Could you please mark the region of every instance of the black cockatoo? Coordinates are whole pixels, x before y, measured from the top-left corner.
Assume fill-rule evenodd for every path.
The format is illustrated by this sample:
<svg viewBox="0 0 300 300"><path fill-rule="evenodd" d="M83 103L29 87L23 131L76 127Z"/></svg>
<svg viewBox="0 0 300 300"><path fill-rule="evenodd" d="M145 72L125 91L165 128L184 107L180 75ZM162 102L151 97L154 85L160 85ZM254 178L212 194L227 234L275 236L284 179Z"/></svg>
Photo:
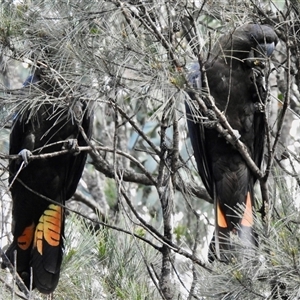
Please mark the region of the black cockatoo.
<svg viewBox="0 0 300 300"><path fill-rule="evenodd" d="M64 205L66 200L70 199L74 194L83 171L87 156L86 152L77 152L78 146L87 146L86 137L90 138L92 130L92 114L85 102L74 101L64 105L55 104L47 102L37 103L36 107L17 112L14 119L10 136L10 154L19 154L20 158L9 161L9 182L11 186L11 192L13 203L13 241L6 252L8 258L14 265L14 254L16 250L16 270L29 289L31 281L33 287L46 294L53 292L58 283L63 253L64 215L64 208L59 204ZM33 92L37 89L43 92L45 96L54 95L53 88L43 81L40 75L36 73L24 82L24 89ZM35 154L53 153L64 149L70 149L68 153L62 155L46 158L30 160L30 153ZM85 139L79 129L78 124L82 127L86 135ZM5 267L4 262L1 267Z"/></svg>
<svg viewBox="0 0 300 300"><path fill-rule="evenodd" d="M253 227L253 213L254 203L253 188L256 178L239 152L218 133L214 126L217 119L206 97L208 89L218 109L223 112L237 136L246 146L251 157L258 167L262 164L265 130L263 110L266 93L264 89L261 71L267 58L272 54L278 41L277 35L271 27L265 25L247 24L237 28L234 32L221 36L216 43L203 67L207 79L204 83L204 76L198 63L193 63L189 68L188 79L192 89L188 92L192 100L186 103L186 108L189 133L199 174L215 205L215 231L213 239L210 245L209 258L210 262L216 258L227 261L228 255L233 249L231 245L231 236L239 236L244 246L249 247L256 244L256 239ZM206 114L197 107L196 93L206 102L207 108ZM208 86L204 86L207 81Z"/></svg>

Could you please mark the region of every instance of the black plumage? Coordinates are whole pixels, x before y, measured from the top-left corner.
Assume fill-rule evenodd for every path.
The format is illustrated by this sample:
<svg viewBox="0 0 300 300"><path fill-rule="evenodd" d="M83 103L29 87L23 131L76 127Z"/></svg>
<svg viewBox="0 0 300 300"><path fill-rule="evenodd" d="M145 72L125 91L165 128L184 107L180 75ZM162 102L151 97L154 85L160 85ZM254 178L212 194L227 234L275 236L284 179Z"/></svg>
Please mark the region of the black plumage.
<svg viewBox="0 0 300 300"><path fill-rule="evenodd" d="M48 102L39 104L34 108L26 109L17 113L14 120L10 136L10 154L20 154L20 158L9 161L9 180L13 203L13 242L5 253L10 261L14 264L14 251L17 251L17 271L28 288L30 287L30 276L32 267L32 279L33 287L46 294L53 292L58 283L63 254L64 208L59 204L64 205L66 200L70 199L74 194L83 171L87 156L86 152L76 152L77 146L85 146L88 144L80 132L78 125L81 125L87 137L91 138L92 126L92 115L86 104L77 100L64 105L53 104ZM40 89L46 97L49 93L53 94L53 88L43 82L40 76L36 74L27 79L24 84L25 88L31 90ZM47 158L30 160L30 152L36 154L53 153L63 149L70 149L68 153L61 155ZM29 164L25 164L29 157Z"/></svg>
<svg viewBox="0 0 300 300"><path fill-rule="evenodd" d="M205 114L201 109L197 108L196 90L204 100L208 89L218 109L224 113L230 125L237 132L237 137L245 144L250 155L258 167L260 167L263 157L265 131L264 116L261 110L264 109L266 95L262 82L262 68L264 68L266 59L273 53L278 40L276 34L272 28L265 25L247 24L237 28L233 33L222 35L213 48L208 59L204 64L205 76L201 71L198 63L193 63L189 70L189 82L193 88L188 93L193 100L186 104L189 134L193 148L199 174L215 205L215 233L210 246L209 259L213 260L217 257L222 260L228 260L228 254L233 250L230 235L239 235L244 246L251 247L256 244L255 233L253 229L253 213L254 203L253 188L256 178L239 152L219 134L213 125L217 120L209 101L205 101L208 109ZM208 88L205 84L204 79L206 75Z"/></svg>

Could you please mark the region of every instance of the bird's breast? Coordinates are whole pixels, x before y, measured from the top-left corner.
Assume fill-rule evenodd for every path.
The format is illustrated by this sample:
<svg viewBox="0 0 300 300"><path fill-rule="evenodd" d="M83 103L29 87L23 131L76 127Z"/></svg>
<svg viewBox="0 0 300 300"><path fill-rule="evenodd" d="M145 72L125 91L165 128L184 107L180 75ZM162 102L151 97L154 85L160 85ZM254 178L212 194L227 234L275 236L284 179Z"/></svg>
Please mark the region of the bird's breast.
<svg viewBox="0 0 300 300"><path fill-rule="evenodd" d="M241 136L241 140L248 146L250 147L254 140L254 120L255 108L252 91L253 89L253 83L251 79L251 70L240 68L232 70L226 65L217 62L213 67L207 70L207 79L209 86L211 95L213 98L218 109L224 113L229 123L233 129L238 131ZM215 71L220 67L220 73Z"/></svg>

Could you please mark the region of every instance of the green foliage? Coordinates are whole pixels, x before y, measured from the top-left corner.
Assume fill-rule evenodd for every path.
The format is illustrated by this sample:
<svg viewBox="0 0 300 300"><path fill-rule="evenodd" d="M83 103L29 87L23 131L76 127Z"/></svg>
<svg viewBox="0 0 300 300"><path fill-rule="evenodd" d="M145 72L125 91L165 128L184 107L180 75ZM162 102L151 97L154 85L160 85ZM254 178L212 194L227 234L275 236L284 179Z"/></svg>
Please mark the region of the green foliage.
<svg viewBox="0 0 300 300"><path fill-rule="evenodd" d="M104 191L108 205L111 207L115 207L113 206L116 205L117 194L116 185L114 180L110 179L107 178L105 182Z"/></svg>
<svg viewBox="0 0 300 300"><path fill-rule="evenodd" d="M174 228L174 233L176 237L177 242L178 242L182 239L181 238L187 234L187 227L183 225L179 225Z"/></svg>
<svg viewBox="0 0 300 300"><path fill-rule="evenodd" d="M130 299L134 300L151 299L157 293L150 280L145 269L144 260L145 257L150 258L153 256L153 250L141 247L140 242L131 236L115 231L104 228L95 231L88 228L84 219L73 214L67 219L66 234L66 253L63 264L61 279L58 287L55 293L58 299ZM123 222L121 220L120 227Z"/></svg>

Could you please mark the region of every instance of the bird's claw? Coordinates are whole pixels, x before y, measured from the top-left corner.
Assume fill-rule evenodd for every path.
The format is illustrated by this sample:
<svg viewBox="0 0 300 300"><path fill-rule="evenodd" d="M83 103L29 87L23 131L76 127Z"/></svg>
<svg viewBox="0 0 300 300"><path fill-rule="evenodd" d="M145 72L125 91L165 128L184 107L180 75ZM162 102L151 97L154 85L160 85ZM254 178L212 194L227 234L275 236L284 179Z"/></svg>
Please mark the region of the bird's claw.
<svg viewBox="0 0 300 300"><path fill-rule="evenodd" d="M255 65L252 69L255 81L259 80L263 80L264 76L264 74L262 70L260 69L258 65L257 64L255 68Z"/></svg>
<svg viewBox="0 0 300 300"><path fill-rule="evenodd" d="M65 143L64 148L64 149L68 149L73 155L76 155L80 153L79 147L77 139L67 139L69 140Z"/></svg>
<svg viewBox="0 0 300 300"><path fill-rule="evenodd" d="M233 130L235 129L232 130L233 136L234 137L236 141L240 139L241 136L238 130Z"/></svg>
<svg viewBox="0 0 300 300"><path fill-rule="evenodd" d="M225 136L232 138L234 143L238 141L239 140L241 136L238 130L234 130L233 128L232 133L231 135L228 131L229 130L225 130L226 132ZM227 143L229 142L227 139Z"/></svg>
<svg viewBox="0 0 300 300"><path fill-rule="evenodd" d="M259 102L255 102L254 104L255 112L259 112L260 113L264 112L264 105L263 104Z"/></svg>
<svg viewBox="0 0 300 300"><path fill-rule="evenodd" d="M22 149L24 150L21 150L18 154L22 159L24 162L25 166L28 165L31 155L32 157L32 153L31 151L27 149Z"/></svg>

